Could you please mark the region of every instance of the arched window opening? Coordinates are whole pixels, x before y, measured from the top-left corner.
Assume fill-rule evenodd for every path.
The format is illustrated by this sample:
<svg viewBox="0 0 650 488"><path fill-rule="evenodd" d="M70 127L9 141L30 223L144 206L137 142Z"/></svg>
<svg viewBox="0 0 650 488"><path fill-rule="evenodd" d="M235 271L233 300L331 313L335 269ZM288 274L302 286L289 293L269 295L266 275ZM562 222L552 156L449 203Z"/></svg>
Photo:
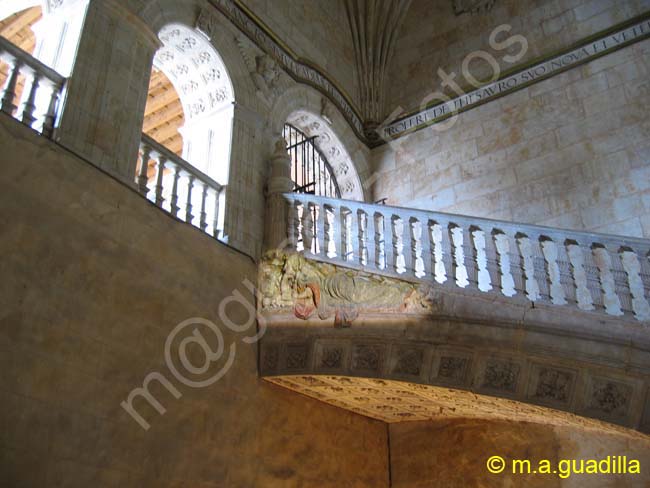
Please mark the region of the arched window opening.
<svg viewBox="0 0 650 488"><path fill-rule="evenodd" d="M292 163L291 168L291 177L294 183L294 192L311 194L329 197L340 198L341 194L332 169L326 158L316 146L314 142L317 136L309 137L291 124L284 124L283 134Z"/></svg>
<svg viewBox="0 0 650 488"><path fill-rule="evenodd" d="M160 207L216 237L225 240L223 232L225 190L228 182L234 105L234 92L225 66L218 53L206 37L197 30L178 24L169 24L158 33L163 46L155 53L143 125L143 136L137 180L141 192Z"/></svg>
<svg viewBox="0 0 650 488"><path fill-rule="evenodd" d="M149 87L143 127L143 132L160 144L182 158L183 144L182 136L179 130L183 127L185 120L182 103L173 85L163 71L153 67Z"/></svg>
<svg viewBox="0 0 650 488"><path fill-rule="evenodd" d="M0 0L0 85L3 89L0 93L1 110L47 136L52 136L66 79L70 76L89 0L63 0L56 2L41 0Z"/></svg>

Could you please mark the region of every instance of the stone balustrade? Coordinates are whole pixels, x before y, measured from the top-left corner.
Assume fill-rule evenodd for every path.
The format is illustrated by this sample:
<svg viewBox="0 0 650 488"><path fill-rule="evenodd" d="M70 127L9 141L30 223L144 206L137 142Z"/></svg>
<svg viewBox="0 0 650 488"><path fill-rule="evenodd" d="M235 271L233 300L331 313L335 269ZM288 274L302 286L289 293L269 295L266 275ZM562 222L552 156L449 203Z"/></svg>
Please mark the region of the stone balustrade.
<svg viewBox="0 0 650 488"><path fill-rule="evenodd" d="M223 239L223 215L222 211L226 188L145 134L142 134L137 168L136 183L141 194L158 206L178 218L199 228L204 232L218 239Z"/></svg>
<svg viewBox="0 0 650 488"><path fill-rule="evenodd" d="M0 36L0 60L8 66L7 77L0 93L0 109L18 120L48 137L52 137L60 98L66 79L61 75L4 38ZM19 84L23 84L22 95L18 101L17 90Z"/></svg>
<svg viewBox="0 0 650 488"><path fill-rule="evenodd" d="M632 316L643 322L650 322L650 306L647 299L650 295L650 240L614 236L558 229L418 210L292 193L284 193L289 206L288 235L291 249L303 253L308 258L407 280L434 281L444 287L467 289L513 297L524 297L529 301L576 307L582 310L605 313L614 316Z"/></svg>

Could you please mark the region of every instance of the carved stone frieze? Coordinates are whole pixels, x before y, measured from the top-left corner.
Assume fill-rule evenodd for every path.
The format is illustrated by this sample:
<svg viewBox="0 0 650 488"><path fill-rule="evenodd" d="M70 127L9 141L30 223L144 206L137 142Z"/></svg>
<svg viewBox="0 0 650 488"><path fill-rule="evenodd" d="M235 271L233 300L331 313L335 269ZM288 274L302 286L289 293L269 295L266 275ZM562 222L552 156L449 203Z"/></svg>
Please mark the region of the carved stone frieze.
<svg viewBox="0 0 650 488"><path fill-rule="evenodd" d="M542 366L535 369L535 381L534 390L532 393L532 398L541 402L568 404L571 400L575 383L576 373L572 371L562 370L545 366Z"/></svg>
<svg viewBox="0 0 650 488"><path fill-rule="evenodd" d="M496 359L487 359L485 366L482 385L486 389L500 390L513 393L516 392L521 366L516 363L504 360Z"/></svg>
<svg viewBox="0 0 650 488"><path fill-rule="evenodd" d="M595 412L602 417L614 419L623 419L627 417L632 397L633 386L603 378L594 378L592 381L592 386L588 409Z"/></svg>
<svg viewBox="0 0 650 488"><path fill-rule="evenodd" d="M373 373L379 373L382 367L383 361L384 360L385 346L381 345L367 345L363 344L354 346L352 362L352 369L358 371Z"/></svg>
<svg viewBox="0 0 650 488"><path fill-rule="evenodd" d="M335 266L306 259L299 254L284 254L277 251L270 251L261 262L259 281L262 298L261 302L263 309L291 308L297 318L306 319L316 316L323 320L334 317L336 326L347 326L363 311L430 313L436 306L432 290L418 285L393 279L340 268Z"/></svg>

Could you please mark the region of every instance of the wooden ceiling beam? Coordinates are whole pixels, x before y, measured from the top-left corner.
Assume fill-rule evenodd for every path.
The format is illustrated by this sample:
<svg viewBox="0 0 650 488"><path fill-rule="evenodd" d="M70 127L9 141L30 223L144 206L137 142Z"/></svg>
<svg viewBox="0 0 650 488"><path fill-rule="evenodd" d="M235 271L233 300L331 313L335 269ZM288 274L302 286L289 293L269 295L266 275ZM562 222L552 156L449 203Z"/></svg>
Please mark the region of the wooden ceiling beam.
<svg viewBox="0 0 650 488"><path fill-rule="evenodd" d="M176 119L180 116L180 122L178 126L182 125L184 117L183 116L183 109L180 101L175 101L160 110L145 116L143 126L144 133L156 128L172 120Z"/></svg>
<svg viewBox="0 0 650 488"><path fill-rule="evenodd" d="M169 90L165 91L158 95L149 95L146 106L145 111L145 116L151 114L172 103L177 100L180 105L180 100L175 90L170 86Z"/></svg>
<svg viewBox="0 0 650 488"><path fill-rule="evenodd" d="M163 141L169 138L178 133L177 129L182 122L182 117L178 117L175 119L171 120L163 125L154 129L148 132L146 130L145 133L157 141Z"/></svg>
<svg viewBox="0 0 650 488"><path fill-rule="evenodd" d="M42 16L40 7L33 7L18 13L17 13L6 19L0 24L0 35L15 43L16 39L15 38L21 30L27 28L31 31L31 26Z"/></svg>

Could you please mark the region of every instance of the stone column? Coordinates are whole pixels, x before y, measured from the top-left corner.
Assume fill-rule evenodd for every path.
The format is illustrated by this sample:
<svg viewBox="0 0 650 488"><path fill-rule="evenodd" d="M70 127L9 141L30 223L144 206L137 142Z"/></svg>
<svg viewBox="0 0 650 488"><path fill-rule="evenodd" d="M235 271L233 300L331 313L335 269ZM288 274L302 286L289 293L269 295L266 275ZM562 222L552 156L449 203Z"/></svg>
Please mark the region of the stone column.
<svg viewBox="0 0 650 488"><path fill-rule="evenodd" d="M291 159L287 151L286 144L284 138L280 137L275 144L275 149L269 161L270 169L270 174L267 186L267 213L265 221L265 247L268 249L283 249L287 246L288 210L287 202L282 196L283 193L291 192L294 185L291 179Z"/></svg>
<svg viewBox="0 0 650 488"><path fill-rule="evenodd" d="M157 37L141 19L115 0L93 0L89 4L85 22L80 38L76 59L68 87L62 115L55 138L58 142L119 179L135 186L135 171L153 56L159 45Z"/></svg>

